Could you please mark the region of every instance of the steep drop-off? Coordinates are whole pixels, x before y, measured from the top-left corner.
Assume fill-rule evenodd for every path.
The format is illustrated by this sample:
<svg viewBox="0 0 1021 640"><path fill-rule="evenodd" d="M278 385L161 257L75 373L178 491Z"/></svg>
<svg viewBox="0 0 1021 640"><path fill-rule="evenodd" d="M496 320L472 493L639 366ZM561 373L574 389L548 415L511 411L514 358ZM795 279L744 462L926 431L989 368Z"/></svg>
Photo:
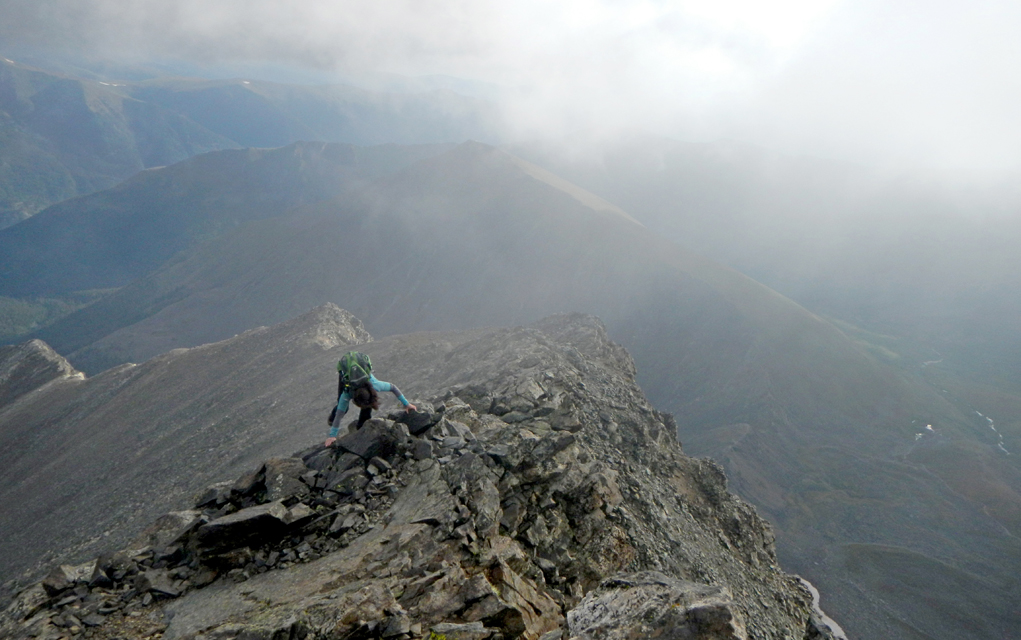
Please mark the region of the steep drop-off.
<svg viewBox="0 0 1021 640"><path fill-rule="evenodd" d="M551 312L575 311L598 314L638 363L640 382L656 405L677 415L681 437L731 465L733 486L778 524L780 556L823 588L838 619L851 619L862 637L982 637L989 628L1012 628L1018 621L1011 604L1018 597L1019 543L1007 524L1017 489L1009 475L998 478L1008 490L992 493L960 482L961 474L938 476L923 461L955 454L955 444L987 436L989 427L962 413L929 384L881 361L840 329L749 278L661 239L619 208L535 166L486 145L468 143L384 177L358 194L248 225L179 256L156 271L39 335L90 373L124 361L141 361L170 349L223 339L256 325L278 322L322 302L336 301L366 320L375 335L532 322ZM933 609L929 594L916 588L886 589L878 575L897 582L909 566L913 584L945 581L951 573L972 592L991 594L983 607L948 597ZM887 548L906 549L895 572L882 561Z"/></svg>
<svg viewBox="0 0 1021 640"><path fill-rule="evenodd" d="M234 482L223 467L196 476L180 464L208 465L222 456L222 447L186 452L170 440L161 447L173 477L152 476L162 500L176 509L126 544L109 541L97 561L55 568L44 581L23 591L0 618L4 637L183 638L390 638L526 639L650 637L724 639L832 638L803 583L778 568L769 525L726 489L726 480L716 463L686 458L674 436L672 418L653 409L634 382L634 362L593 317L555 316L525 328L402 336L358 346L372 355L380 374L403 382L420 411L394 414L342 437L332 450L318 445L255 465ZM284 325L168 357L179 361L277 345L285 352L304 351L317 339L321 350L276 371L283 381L327 365L347 349L352 319L335 308L324 308ZM322 437L322 429L267 419L279 432L304 431ZM102 489L93 484L78 499L83 504L102 499ZM183 499L213 479L222 479L191 502ZM206 437L217 427L192 425L193 438ZM241 438L234 445L249 454L256 448ZM246 425L234 432L239 437L259 431ZM114 536L136 535L121 524ZM136 500L146 493L137 487L128 491ZM163 374L165 385L183 384Z"/></svg>

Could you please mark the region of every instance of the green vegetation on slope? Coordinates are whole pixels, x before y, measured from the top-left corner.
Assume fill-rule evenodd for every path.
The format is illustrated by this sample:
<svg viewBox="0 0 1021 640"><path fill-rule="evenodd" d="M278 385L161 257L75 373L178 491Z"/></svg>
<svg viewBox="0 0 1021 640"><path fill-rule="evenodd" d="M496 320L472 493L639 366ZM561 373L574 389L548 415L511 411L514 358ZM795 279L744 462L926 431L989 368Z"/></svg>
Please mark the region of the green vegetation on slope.
<svg viewBox="0 0 1021 640"><path fill-rule="evenodd" d="M19 299L0 296L0 343L13 343L34 332L44 328L64 317L91 304L100 298L117 290L115 289L76 292L63 296Z"/></svg>
<svg viewBox="0 0 1021 640"><path fill-rule="evenodd" d="M45 141L26 131L11 120L6 114L0 113L0 229L12 225L37 213L51 203L76 195L76 182L71 174L47 147Z"/></svg>

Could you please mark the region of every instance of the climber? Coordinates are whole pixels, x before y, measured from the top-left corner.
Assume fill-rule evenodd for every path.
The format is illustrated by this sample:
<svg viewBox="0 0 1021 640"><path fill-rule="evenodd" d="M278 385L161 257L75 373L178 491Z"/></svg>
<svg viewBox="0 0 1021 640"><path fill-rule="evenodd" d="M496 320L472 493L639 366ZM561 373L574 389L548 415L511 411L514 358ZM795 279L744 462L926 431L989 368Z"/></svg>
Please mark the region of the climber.
<svg viewBox="0 0 1021 640"><path fill-rule="evenodd" d="M376 379L371 371L372 365L368 356L359 352L350 351L338 363L338 400L328 419L331 429L324 445L330 447L338 437L340 423L347 411L351 401L361 409L353 431L359 430L371 416L372 410L380 408L378 392L391 391L408 412L417 411L416 407L408 401L396 385Z"/></svg>

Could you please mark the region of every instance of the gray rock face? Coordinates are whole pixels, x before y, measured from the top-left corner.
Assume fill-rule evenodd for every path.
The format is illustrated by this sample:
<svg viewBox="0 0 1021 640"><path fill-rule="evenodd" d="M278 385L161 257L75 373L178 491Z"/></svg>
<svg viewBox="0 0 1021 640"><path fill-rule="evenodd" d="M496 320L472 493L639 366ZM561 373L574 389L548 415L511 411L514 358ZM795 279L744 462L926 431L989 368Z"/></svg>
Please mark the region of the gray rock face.
<svg viewBox="0 0 1021 640"><path fill-rule="evenodd" d="M214 520L198 528L195 539L198 546L209 552L224 551L256 542L260 539L277 535L287 526L288 510L279 500L265 504L249 507Z"/></svg>
<svg viewBox="0 0 1021 640"><path fill-rule="evenodd" d="M309 470L299 458L277 458L267 461L262 472L265 478L266 494L266 499L271 501L284 499L289 496L303 497L309 494L308 487L301 480L302 475Z"/></svg>
<svg viewBox="0 0 1021 640"><path fill-rule="evenodd" d="M584 316L559 316L532 327L464 336L443 360L423 350L435 371L419 388L438 417L420 436L410 435L407 425L377 418L328 449L319 444L289 457L271 459L232 483L199 495L195 509L167 516L118 561L102 560L81 570L62 568L50 588L29 587L0 618L0 636L15 638L56 634L71 617L104 616L99 628L109 637L142 637L159 633L167 640L229 638L448 638L550 640L557 638L831 638L813 622L812 597L799 580L778 568L769 525L726 490L726 480L717 464L685 457L668 426L669 418L650 407L634 382L634 367L625 351L608 340L599 322ZM413 366L416 341L436 341L434 335L404 337L394 348ZM510 408L526 417L509 423L494 412ZM109 583L88 583L100 565ZM553 428L556 420L581 425L571 431ZM138 627L142 610L148 626Z"/></svg>
<svg viewBox="0 0 1021 640"><path fill-rule="evenodd" d="M696 638L703 640L746 640L748 636L739 609L726 588L696 584L671 578L659 572L641 572L633 574L623 574L604 581L597 589L587 594L580 604L568 614L568 627L571 640L625 640L640 637L680 640Z"/></svg>

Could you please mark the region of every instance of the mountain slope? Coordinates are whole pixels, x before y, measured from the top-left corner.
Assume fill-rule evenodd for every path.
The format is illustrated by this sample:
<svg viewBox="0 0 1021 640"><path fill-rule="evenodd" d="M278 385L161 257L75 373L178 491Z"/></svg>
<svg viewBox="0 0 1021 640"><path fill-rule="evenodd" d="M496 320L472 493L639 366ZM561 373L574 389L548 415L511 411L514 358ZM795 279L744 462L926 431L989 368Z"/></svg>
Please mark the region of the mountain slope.
<svg viewBox="0 0 1021 640"><path fill-rule="evenodd" d="M144 168L174 163L199 153L239 146L230 140L162 107L126 96L113 84L50 73L5 59L0 61L0 186L0 229L32 215L47 205L76 195L108 188Z"/></svg>
<svg viewBox="0 0 1021 640"><path fill-rule="evenodd" d="M875 495L874 486L913 488L892 501L905 520L928 523L915 534L937 539L965 563L973 551L967 536L945 535L943 530L963 531L976 513L990 516L1013 537L1021 535L1017 513L1021 512L1021 430L1016 416L1021 396L1017 372L1021 371L1017 253L1016 189L963 189L902 177L881 176L864 168L819 159L787 157L735 143L691 144L633 133L599 141L580 137L558 145L538 144L518 149L524 156L621 205L657 233L719 259L837 322L857 343L885 363L909 373L955 407L968 428L948 434L944 412L907 410L903 418L874 416L899 423L903 438L883 457L869 420L827 436L828 444L841 447L839 456L813 445L813 432L796 425L785 434L760 431L757 424L723 425L707 432L681 421L682 437L691 451L723 460L739 492L760 505L774 505L773 518L785 518L777 506L785 499L800 505L793 516L801 527L813 521L817 537L834 537L834 523L854 518L857 539L895 545L914 536L905 531L892 538L879 533L898 525L872 511L874 504L846 498ZM844 552L836 552L798 567L809 575L830 576L851 571ZM788 498L763 481L793 457L802 471L801 488L786 482ZM927 615L928 604L917 602L909 626L935 636L947 621ZM996 593L1013 587L989 584L982 568L968 572L975 592ZM842 473L856 479L851 487L824 467L837 457L857 463ZM907 465L877 466L871 455L912 463ZM864 558L889 558L881 544L875 552L856 554ZM891 608L879 604L863 615L887 615ZM910 546L943 558L921 540ZM935 562L924 569L948 576ZM819 577L829 595L840 591ZM875 581L861 577L845 588ZM832 402L832 396L819 396L811 402ZM917 557L906 551L897 562ZM946 512L958 514L948 526ZM995 552L1011 557L1011 548Z"/></svg>
<svg viewBox="0 0 1021 640"><path fill-rule="evenodd" d="M602 200L492 147L471 143L416 164L353 197L310 207L289 217L252 223L193 251L49 329L44 337L78 366L95 371L125 360L140 360L175 347L211 342L333 299L358 314L379 336L424 329L464 328L531 321L553 311L597 313L638 362L640 382L656 405L677 415L680 438L733 463L735 486L780 524L780 555L814 581L824 583L837 619L851 619L850 632L873 637L896 637L904 627L945 629L933 637L966 637L967 606L947 606L938 614L926 613L924 598L914 590L892 595L860 589L840 550L847 544L876 544L910 549L907 559L937 558L976 578L975 589L1002 594L990 606L1002 616L997 624L1013 624L1007 603L1018 594L1010 579L1021 557L1015 538L985 505L963 497L912 456L988 432L921 381L877 360L840 330L753 280L667 242ZM933 437L915 438L927 423L936 425ZM919 576L938 569L939 563L919 563Z"/></svg>
<svg viewBox="0 0 1021 640"><path fill-rule="evenodd" d="M37 391L0 406L0 465L3 469L3 528L8 533L0 545L6 579L33 566L47 550L62 556L96 552L110 535L115 543L122 543L137 529L183 497L226 474L236 473L264 457L287 453L319 437L336 381L327 375L332 354L319 360L330 349L367 341L371 338L356 319L334 307L307 314L277 327L258 329L211 347L171 353L139 366L122 367L92 378L69 374ZM3 347L3 368L10 366L21 347ZM5 395L15 380L4 380ZM38 364L31 371L46 371ZM305 370L310 361L319 363Z"/></svg>
<svg viewBox="0 0 1021 640"><path fill-rule="evenodd" d="M1018 397L1021 366L1021 302L1017 245L1020 238L1017 190L1010 186L965 189L940 181L888 175L860 166L823 159L787 156L739 143L692 144L650 135L623 133L616 136L576 136L569 140L514 146L514 152L619 205L664 237L733 267L826 317L836 318L883 350L888 361L915 372L923 370L934 386L971 399L956 402L963 411L989 413L996 405L978 403L973 396L995 390ZM1021 433L1012 427L1011 412L995 412L1003 436L1021 449Z"/></svg>
<svg viewBox="0 0 1021 640"><path fill-rule="evenodd" d="M493 139L498 135L499 121L494 105L445 90L404 93L373 92L346 86L287 85L253 80L208 80L160 77L137 81L92 75L65 66L66 73L47 71L4 58L0 62L0 230L32 216L47 206L71 197L110 188L141 170L172 164L208 151L241 147L278 147L305 140L372 145L391 143L414 144L459 142L469 138Z"/></svg>
<svg viewBox="0 0 1021 640"><path fill-rule="evenodd" d="M132 345L124 357L141 361L174 346L196 344L231 335L254 323L276 323L294 311L333 299L342 300L384 334L531 320L550 309L598 311L654 374L647 380L653 393L694 418L725 410L730 421L761 416L767 403L823 420L860 419L867 398L882 399L888 390L906 389L893 373L875 363L838 330L789 301L736 272L661 241L627 215L589 194L586 199L524 169L521 161L483 145L465 144L446 154L423 161L358 196L319 205L289 217L246 226L216 242L196 249L140 282L74 316L43 336L61 352L76 351L88 345L62 339L66 328L105 322L116 315L111 309L146 309L151 315L71 357L81 364L108 345ZM724 376L749 398L745 408L717 406L702 390ZM756 382L741 375L762 376L766 366L786 397L751 391ZM728 373L704 376L696 362ZM909 410L892 396L885 411ZM825 412L818 399L827 398Z"/></svg>
<svg viewBox="0 0 1021 640"><path fill-rule="evenodd" d="M57 452L78 450L79 463L55 460L48 471L80 482L74 516L82 528L61 539L54 517L23 507L2 516L12 522L41 514L46 526L36 525L38 539L78 541L132 512L154 517L162 506L188 506L187 493L254 467L229 489L222 482L204 494L196 510L168 514L129 543L140 527L131 521L113 526L108 539L91 547L130 550L88 565L110 574L88 588L72 568L54 570L41 585L30 586L0 618L0 633L10 638L36 637L84 623L111 637L296 637L311 638L420 637L483 638L495 633L529 640L558 637L569 628L617 628L613 639L655 629L705 638L834 638L812 613L810 593L776 564L770 528L750 507L728 493L718 465L685 457L660 413L650 407L634 382L634 365L623 348L609 341L600 322L588 316L556 316L524 328L398 336L360 345L389 378L401 381L413 399L436 398L406 420L421 437L412 437L389 421L375 420L341 439L333 451L316 444L293 457L252 463L252 454L288 452L287 442L322 438L324 429L311 416L314 381L332 382L331 366L352 338L367 338L349 314L326 306L287 323L195 349L183 350L120 373L121 385L95 413L117 406L114 423L94 422L95 393L87 387L109 387L110 372L68 390L105 447L81 449L50 435ZM150 470L147 484L116 484L121 495L111 500L109 483L83 468L112 455L130 458L135 448L161 455L158 468L138 457L110 473ZM214 418L227 409L253 417L247 406L272 378L277 401L259 420L238 420L227 434ZM132 420L146 432L171 434L140 446L117 433ZM143 389L162 385L163 416L153 416ZM645 593L669 600L653 609L626 603ZM234 393L235 379L252 374L251 395ZM60 412L40 398L36 421ZM6 469L4 479L23 486L35 480ZM239 366L234 376L212 380L228 364ZM184 369L193 370L201 382L177 374ZM191 396L198 384L206 385L202 397Z"/></svg>
<svg viewBox="0 0 1021 640"><path fill-rule="evenodd" d="M59 380L81 377L66 360L41 341L33 340L21 345L0 347L0 407L6 407L28 394Z"/></svg>
<svg viewBox="0 0 1021 640"><path fill-rule="evenodd" d="M231 150L209 153L174 165L143 172L112 189L57 204L10 229L0 230L0 295L21 296L67 293L80 290L120 287L152 271L176 253L245 222L281 215L297 206L336 197L379 175L396 171L413 162L444 150L443 146L398 147L390 145L368 148L318 143L298 143L276 150Z"/></svg>

